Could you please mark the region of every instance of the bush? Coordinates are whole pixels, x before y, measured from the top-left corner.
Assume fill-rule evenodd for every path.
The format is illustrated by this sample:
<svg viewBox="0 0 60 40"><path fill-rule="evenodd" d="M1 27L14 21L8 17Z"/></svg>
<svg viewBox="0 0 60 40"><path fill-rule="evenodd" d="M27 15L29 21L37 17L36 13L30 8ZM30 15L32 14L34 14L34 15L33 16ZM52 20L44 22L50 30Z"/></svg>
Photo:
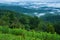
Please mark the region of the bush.
<svg viewBox="0 0 60 40"><path fill-rule="evenodd" d="M10 29L10 28L7 29L8 28L0 27L0 32L2 32L3 34L0 33L0 40L60 40L60 35L56 34L55 32L54 34L48 33L47 32L37 32L33 30L32 31L28 31L24 29ZM7 33L7 34L4 34L4 33ZM9 30L8 30L9 29ZM8 38L8 39L7 39Z"/></svg>
<svg viewBox="0 0 60 40"><path fill-rule="evenodd" d="M0 26L0 32L5 33L9 33L9 28L5 26Z"/></svg>

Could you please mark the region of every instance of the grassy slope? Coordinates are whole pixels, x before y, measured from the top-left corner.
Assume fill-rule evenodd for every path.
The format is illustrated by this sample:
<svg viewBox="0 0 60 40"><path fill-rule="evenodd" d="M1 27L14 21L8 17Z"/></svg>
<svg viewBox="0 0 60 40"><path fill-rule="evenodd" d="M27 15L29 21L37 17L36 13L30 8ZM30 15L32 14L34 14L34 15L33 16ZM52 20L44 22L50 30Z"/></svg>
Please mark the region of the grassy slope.
<svg viewBox="0 0 60 40"><path fill-rule="evenodd" d="M57 33L53 34L52 34L44 32L35 32L34 30L32 31L28 31L24 29L11 29L7 27L1 26L0 27L0 40L60 40L60 35L55 34Z"/></svg>

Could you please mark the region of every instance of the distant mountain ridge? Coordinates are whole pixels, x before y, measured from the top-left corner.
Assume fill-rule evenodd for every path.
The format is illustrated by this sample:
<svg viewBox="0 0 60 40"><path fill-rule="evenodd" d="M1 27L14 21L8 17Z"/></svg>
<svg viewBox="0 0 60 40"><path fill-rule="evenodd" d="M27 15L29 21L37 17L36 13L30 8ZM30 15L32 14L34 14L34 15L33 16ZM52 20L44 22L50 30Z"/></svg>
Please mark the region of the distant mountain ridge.
<svg viewBox="0 0 60 40"><path fill-rule="evenodd" d="M29 3L24 3L20 2L22 3L19 3L15 2L17 3L13 2L11 3L7 3L3 4L5 3L0 3L0 9L5 9L14 11L19 12L33 16L37 16L40 17L41 15L45 15L46 13L50 14L48 13L53 14L60 14L60 8L58 7L50 7L43 3L43 4L30 3L28 2Z"/></svg>

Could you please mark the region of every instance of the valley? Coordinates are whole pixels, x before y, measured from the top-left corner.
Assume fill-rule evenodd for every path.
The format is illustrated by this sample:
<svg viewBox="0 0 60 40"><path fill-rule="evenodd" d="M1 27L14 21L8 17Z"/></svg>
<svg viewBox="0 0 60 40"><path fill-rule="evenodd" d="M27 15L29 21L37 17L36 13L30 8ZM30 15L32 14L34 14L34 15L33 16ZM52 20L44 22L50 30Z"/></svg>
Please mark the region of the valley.
<svg viewBox="0 0 60 40"><path fill-rule="evenodd" d="M28 3L30 2L24 3L17 2L13 2L11 3L7 3L3 4L5 3L0 3L0 40L60 40L60 7L55 7L55 3L54 5L52 4L54 6L49 6L49 4L52 5L50 3L46 4L47 3L40 4L42 3Z"/></svg>

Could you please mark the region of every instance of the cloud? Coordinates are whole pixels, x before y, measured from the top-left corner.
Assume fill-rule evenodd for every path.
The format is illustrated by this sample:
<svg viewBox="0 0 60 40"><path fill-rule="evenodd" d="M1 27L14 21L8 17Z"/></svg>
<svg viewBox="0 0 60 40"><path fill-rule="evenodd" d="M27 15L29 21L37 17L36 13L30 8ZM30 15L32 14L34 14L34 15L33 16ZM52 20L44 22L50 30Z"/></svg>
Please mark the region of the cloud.
<svg viewBox="0 0 60 40"><path fill-rule="evenodd" d="M19 0L0 0L0 2L19 2Z"/></svg>
<svg viewBox="0 0 60 40"><path fill-rule="evenodd" d="M60 0L0 0L0 2L19 2L23 1L24 2L28 1L32 1L35 2L33 1L44 2L60 2Z"/></svg>

